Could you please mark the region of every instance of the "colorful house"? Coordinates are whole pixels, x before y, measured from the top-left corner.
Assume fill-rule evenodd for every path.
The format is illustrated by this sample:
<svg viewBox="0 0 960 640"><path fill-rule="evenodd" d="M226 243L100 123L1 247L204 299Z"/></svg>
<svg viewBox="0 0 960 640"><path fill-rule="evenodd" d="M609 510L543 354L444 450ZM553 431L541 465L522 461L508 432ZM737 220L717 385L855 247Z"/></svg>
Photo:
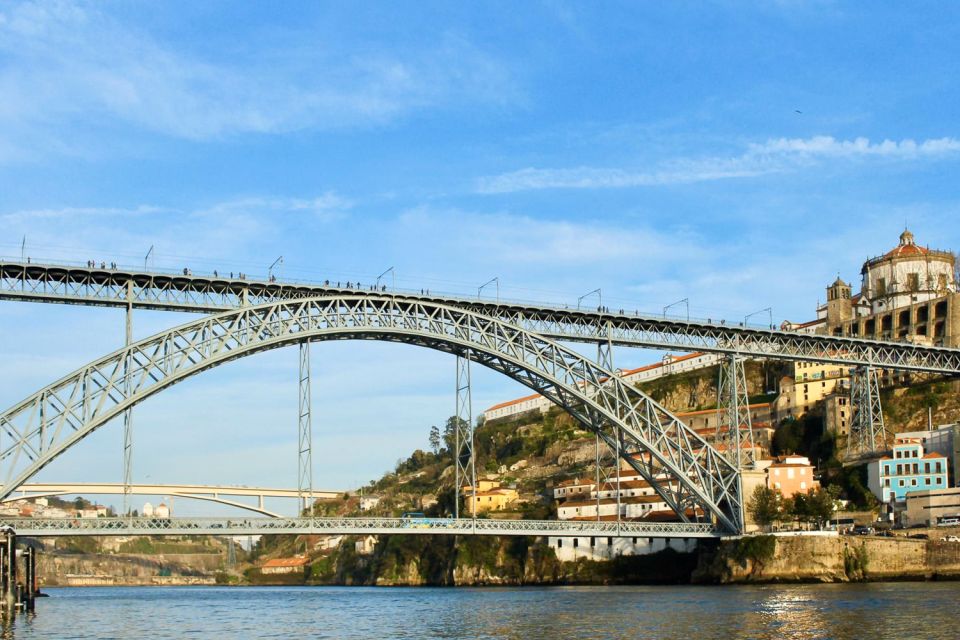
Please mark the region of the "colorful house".
<svg viewBox="0 0 960 640"><path fill-rule="evenodd" d="M898 434L890 456L885 456L869 464L868 468L869 488L880 501L887 504L904 503L908 493L934 489L945 489L948 485L948 457L938 453L925 453L921 438L910 437L906 434Z"/></svg>

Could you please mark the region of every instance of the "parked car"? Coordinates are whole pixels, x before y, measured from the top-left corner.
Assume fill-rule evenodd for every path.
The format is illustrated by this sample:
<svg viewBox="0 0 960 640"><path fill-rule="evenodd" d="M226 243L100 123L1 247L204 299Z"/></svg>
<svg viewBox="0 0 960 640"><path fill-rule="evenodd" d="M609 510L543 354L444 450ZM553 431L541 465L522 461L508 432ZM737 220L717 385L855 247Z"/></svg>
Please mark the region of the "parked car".
<svg viewBox="0 0 960 640"><path fill-rule="evenodd" d="M960 542L960 536L953 535L949 535L940 538L941 541L950 542Z"/></svg>
<svg viewBox="0 0 960 640"><path fill-rule="evenodd" d="M854 535L872 535L875 533L875 529L872 527L863 525L859 525L854 527L851 533Z"/></svg>
<svg viewBox="0 0 960 640"><path fill-rule="evenodd" d="M923 533L916 533L908 536L909 538L914 539L920 539L929 540L930 538L929 534Z"/></svg>

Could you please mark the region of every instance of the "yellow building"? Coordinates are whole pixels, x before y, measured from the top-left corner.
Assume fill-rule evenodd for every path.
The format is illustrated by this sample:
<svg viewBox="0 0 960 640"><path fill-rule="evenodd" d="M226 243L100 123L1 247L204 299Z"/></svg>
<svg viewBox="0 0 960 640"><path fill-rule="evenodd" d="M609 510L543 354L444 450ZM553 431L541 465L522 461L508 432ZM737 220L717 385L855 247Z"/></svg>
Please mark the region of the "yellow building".
<svg viewBox="0 0 960 640"><path fill-rule="evenodd" d="M499 481L481 480L477 482L477 490L474 496L472 487L464 487L463 492L465 500L465 508L468 513L476 512L477 513L503 510L520 498L516 489L501 487Z"/></svg>
<svg viewBox="0 0 960 640"><path fill-rule="evenodd" d="M779 395L775 402L777 420L792 417L800 417L817 403L838 390L838 385L845 385L850 373L840 365L814 362L795 362L793 376L786 376L781 379Z"/></svg>

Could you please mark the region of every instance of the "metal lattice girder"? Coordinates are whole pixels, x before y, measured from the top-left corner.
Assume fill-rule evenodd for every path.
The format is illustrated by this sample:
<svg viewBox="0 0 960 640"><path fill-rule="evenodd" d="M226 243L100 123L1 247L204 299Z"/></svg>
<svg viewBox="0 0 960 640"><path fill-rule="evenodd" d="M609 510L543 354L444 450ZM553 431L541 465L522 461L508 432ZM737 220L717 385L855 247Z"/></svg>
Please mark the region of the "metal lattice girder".
<svg viewBox="0 0 960 640"><path fill-rule="evenodd" d="M888 342L857 338L813 335L696 321L687 321L648 316L576 310L539 304L492 302L447 295L410 296L427 303L463 307L486 316L495 317L546 337L560 340L689 351L706 351L772 359L799 360L951 374L960 373L960 349L924 346L901 342ZM126 287L131 286L132 306L160 310L216 312L252 305L325 296L377 294L316 284L291 284L223 278L9 262L0 262L0 299L122 307L128 305Z"/></svg>
<svg viewBox="0 0 960 640"><path fill-rule="evenodd" d="M460 516L459 506L462 498L466 498L465 491L470 488L470 517L476 517L476 479L475 456L470 370L470 358L457 355L456 360L456 399L455 422L455 489L454 514L456 518Z"/></svg>
<svg viewBox="0 0 960 640"><path fill-rule="evenodd" d="M883 416L879 388L879 373L871 367L857 367L851 373L851 402L853 413L847 444L847 457L851 459L876 453L890 448L890 435L886 429Z"/></svg>
<svg viewBox="0 0 960 640"><path fill-rule="evenodd" d="M715 444L723 446L726 457L739 468L754 462L754 442L743 358L730 354L720 364L718 377L717 422Z"/></svg>
<svg viewBox="0 0 960 640"><path fill-rule="evenodd" d="M742 530L739 471L675 416L631 385L572 350L522 328L463 309L399 296L331 296L261 305L205 317L142 340L91 363L49 385L0 414L0 428L4 436L0 454L3 483L1 499L66 450L130 406L182 380L223 363L261 351L304 342L331 339L371 339L414 344L466 357L515 379L566 410L586 428L598 433L608 446L615 446L618 427L625 444L620 453L682 519L705 515L729 532ZM131 393L126 392L127 377L131 377ZM122 366L128 357L134 365Z"/></svg>
<svg viewBox="0 0 960 640"><path fill-rule="evenodd" d="M298 455L298 488L300 507L304 509L311 508L313 503L312 448L312 412L310 372L310 347L309 342L300 342L299 347L299 368Z"/></svg>
<svg viewBox="0 0 960 640"><path fill-rule="evenodd" d="M126 515L131 513L130 503L131 499L130 487L132 482L133 428L133 408L129 407L124 413L123 418L123 472L124 492L122 506L122 513ZM129 348L133 341L132 334L132 308L128 303L125 316L126 320L125 327L125 347ZM125 376L127 386L125 392L129 395L131 391L130 386L131 376ZM125 359L124 366L129 369L131 362L129 356ZM127 290L129 295L131 289L128 285Z"/></svg>
<svg viewBox="0 0 960 640"><path fill-rule="evenodd" d="M471 519L441 518L329 518L314 517L296 518L139 518L48 519L34 518L0 518L0 526L12 526L19 536L53 537L58 536L203 535L335 534L342 535L387 534L416 534L429 535L450 534L548 536L579 536L685 538L716 538L725 533L710 523L618 522Z"/></svg>

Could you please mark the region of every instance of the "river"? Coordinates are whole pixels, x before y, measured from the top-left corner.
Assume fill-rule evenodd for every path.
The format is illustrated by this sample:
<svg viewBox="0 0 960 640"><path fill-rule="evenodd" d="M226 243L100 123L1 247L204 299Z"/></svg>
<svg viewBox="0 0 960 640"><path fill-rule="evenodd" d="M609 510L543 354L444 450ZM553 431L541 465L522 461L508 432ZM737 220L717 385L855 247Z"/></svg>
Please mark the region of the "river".
<svg viewBox="0 0 960 640"><path fill-rule="evenodd" d="M895 638L957 639L956 603L960 600L960 583L877 583L873 584L697 587L439 588L264 587L260 588L180 587L50 588L50 598L38 599L36 615L20 615L6 625L3 638L109 639L146 637L159 639L212 638L219 640L256 638L551 639L647 638L696 640L748 638L792 639L827 638L839 640Z"/></svg>

